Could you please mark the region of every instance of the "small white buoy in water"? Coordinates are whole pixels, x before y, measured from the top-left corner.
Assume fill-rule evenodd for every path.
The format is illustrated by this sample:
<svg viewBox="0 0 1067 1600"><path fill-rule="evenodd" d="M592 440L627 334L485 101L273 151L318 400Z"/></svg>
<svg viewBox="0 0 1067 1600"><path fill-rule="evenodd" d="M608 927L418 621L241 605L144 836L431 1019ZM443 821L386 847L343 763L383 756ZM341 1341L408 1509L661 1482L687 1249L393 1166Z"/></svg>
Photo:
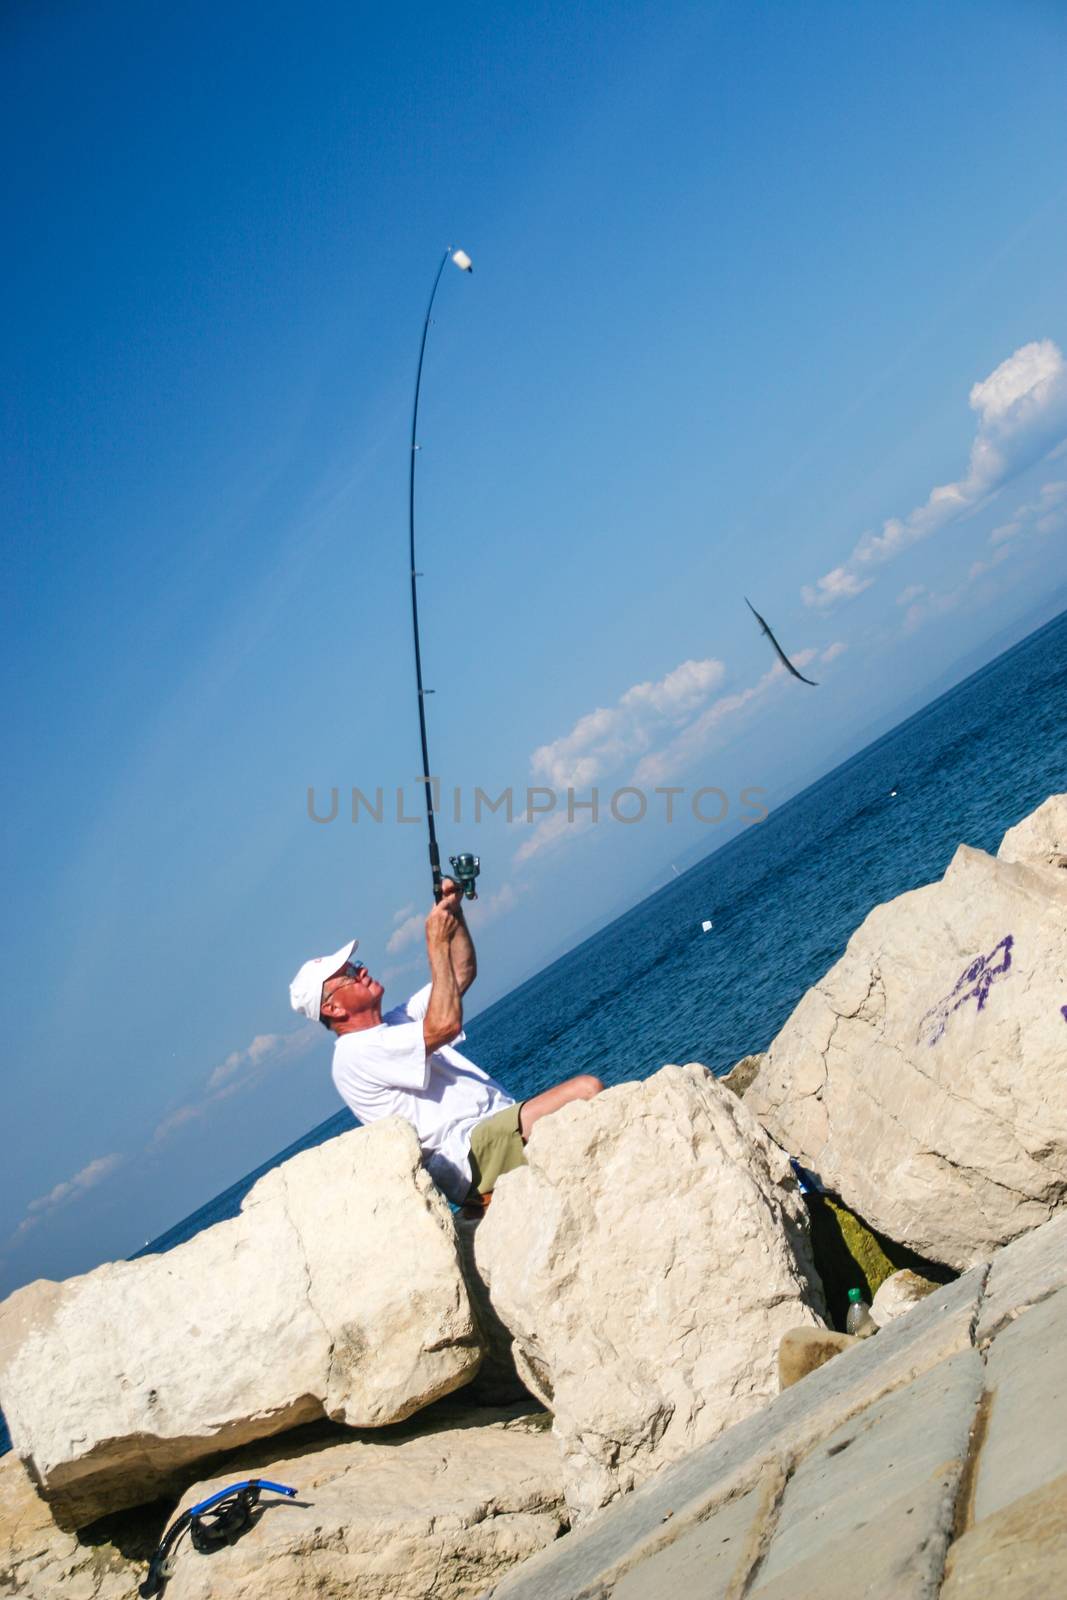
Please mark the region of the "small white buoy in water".
<svg viewBox="0 0 1067 1600"><path fill-rule="evenodd" d="M702 923L702 931L706 933L712 930L713 924L711 920L704 920Z"/></svg>
<svg viewBox="0 0 1067 1600"><path fill-rule="evenodd" d="M897 793L897 789L893 789L895 790L890 791L890 797L896 797Z"/></svg>

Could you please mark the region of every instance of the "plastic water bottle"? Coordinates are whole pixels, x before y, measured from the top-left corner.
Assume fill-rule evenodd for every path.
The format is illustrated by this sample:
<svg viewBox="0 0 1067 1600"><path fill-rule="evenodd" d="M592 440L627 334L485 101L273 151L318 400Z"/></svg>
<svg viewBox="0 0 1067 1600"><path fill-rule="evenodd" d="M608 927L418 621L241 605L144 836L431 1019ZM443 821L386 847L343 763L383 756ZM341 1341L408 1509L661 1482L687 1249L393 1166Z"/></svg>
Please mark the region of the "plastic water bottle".
<svg viewBox="0 0 1067 1600"><path fill-rule="evenodd" d="M858 1286L848 1290L848 1309L846 1319L846 1333L863 1339L878 1331L878 1327L871 1315L870 1308L862 1297L862 1291Z"/></svg>

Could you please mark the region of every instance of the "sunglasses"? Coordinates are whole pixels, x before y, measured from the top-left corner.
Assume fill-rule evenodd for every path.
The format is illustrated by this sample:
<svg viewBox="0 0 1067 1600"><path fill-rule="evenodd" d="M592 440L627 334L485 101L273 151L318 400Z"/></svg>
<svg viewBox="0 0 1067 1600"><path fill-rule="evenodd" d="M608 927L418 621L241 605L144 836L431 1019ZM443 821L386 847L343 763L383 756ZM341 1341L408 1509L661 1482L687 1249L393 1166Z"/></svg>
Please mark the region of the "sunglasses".
<svg viewBox="0 0 1067 1600"><path fill-rule="evenodd" d="M342 968L332 977L342 980L334 988L324 994L323 998L328 999L342 984L357 978L361 972L367 970L364 962L351 960L346 962Z"/></svg>

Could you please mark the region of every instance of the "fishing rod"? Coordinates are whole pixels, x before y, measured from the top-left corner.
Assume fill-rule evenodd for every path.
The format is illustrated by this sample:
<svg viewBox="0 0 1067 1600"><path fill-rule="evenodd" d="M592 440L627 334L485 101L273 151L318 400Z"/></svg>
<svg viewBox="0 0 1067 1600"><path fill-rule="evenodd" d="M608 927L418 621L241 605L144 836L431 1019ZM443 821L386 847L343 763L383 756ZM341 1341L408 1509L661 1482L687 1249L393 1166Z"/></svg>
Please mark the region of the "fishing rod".
<svg viewBox="0 0 1067 1600"><path fill-rule="evenodd" d="M415 386L412 416L409 485L409 546L412 617L422 764L422 781L424 785L429 842L429 854L435 902L441 899L442 877L434 811L431 770L429 762L425 710L425 696L435 691L425 689L423 682L418 614L417 580L420 575L415 566L415 482L416 460L420 447L417 441L418 412L424 359L434 301L445 266L450 259L462 271L472 274L472 262L466 252L449 246L445 251L436 273L422 330ZM468 899L476 898L475 880L480 872L480 859L469 852L450 857L454 877Z"/></svg>

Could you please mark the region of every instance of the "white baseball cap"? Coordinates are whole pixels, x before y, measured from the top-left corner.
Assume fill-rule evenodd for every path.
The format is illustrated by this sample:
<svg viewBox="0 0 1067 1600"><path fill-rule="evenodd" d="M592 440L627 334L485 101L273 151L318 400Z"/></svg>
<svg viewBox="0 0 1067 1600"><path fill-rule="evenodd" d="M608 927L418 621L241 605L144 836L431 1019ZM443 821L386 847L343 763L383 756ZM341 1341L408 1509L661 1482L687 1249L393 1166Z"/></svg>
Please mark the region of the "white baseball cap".
<svg viewBox="0 0 1067 1600"><path fill-rule="evenodd" d="M340 971L358 946L358 940L353 939L332 955L313 958L303 964L290 985L290 999L293 1010L302 1013L313 1021L319 1021L322 1001L322 988L325 981Z"/></svg>

